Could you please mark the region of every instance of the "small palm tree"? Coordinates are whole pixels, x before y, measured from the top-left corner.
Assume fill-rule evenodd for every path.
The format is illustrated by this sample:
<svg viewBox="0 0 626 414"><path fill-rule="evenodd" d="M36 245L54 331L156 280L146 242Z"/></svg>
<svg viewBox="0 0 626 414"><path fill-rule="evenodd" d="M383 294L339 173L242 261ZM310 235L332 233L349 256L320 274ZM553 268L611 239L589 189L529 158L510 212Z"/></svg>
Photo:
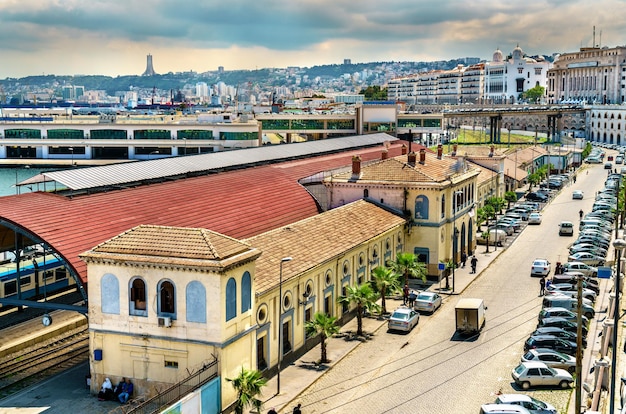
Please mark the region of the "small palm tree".
<svg viewBox="0 0 626 414"><path fill-rule="evenodd" d="M346 286L346 295L338 298L339 303L356 304L357 328L357 335L363 335L362 323L363 315L365 310L372 311L376 311L380 309L380 307L376 302L378 297L370 285L368 283L355 286Z"/></svg>
<svg viewBox="0 0 626 414"><path fill-rule="evenodd" d="M305 328L307 335L320 335L321 340L320 344L321 348L321 356L320 363L325 363L329 362L327 355L327 348L326 339L331 337L335 334L338 333L340 328L336 325L337 318L321 312L317 312L313 315L313 319L305 323Z"/></svg>
<svg viewBox="0 0 626 414"><path fill-rule="evenodd" d="M387 313L386 304L386 297L387 293L391 293L400 290L400 275L387 267L377 266L371 272L375 287L380 292L381 302L381 313Z"/></svg>
<svg viewBox="0 0 626 414"><path fill-rule="evenodd" d="M266 385L267 381L258 370L247 370L242 366L241 371L236 378L227 378L227 381L231 382L233 387L237 392L237 399L235 403L235 412L238 414L242 414L245 408L251 404L259 413L262 407L262 401L256 397L261 394L262 387Z"/></svg>
<svg viewBox="0 0 626 414"><path fill-rule="evenodd" d="M418 278L422 279L422 281L426 281L426 268L424 263L419 262L416 255L412 253L400 252L394 261L389 261L387 265L395 272L404 276L404 284L408 284L409 277Z"/></svg>

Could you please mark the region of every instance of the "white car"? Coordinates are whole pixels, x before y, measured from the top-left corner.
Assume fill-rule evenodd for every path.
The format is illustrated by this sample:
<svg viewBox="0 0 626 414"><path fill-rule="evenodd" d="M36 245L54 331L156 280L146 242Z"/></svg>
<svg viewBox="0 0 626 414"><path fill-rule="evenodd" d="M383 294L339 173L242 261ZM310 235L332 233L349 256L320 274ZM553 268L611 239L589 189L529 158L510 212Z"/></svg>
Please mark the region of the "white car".
<svg viewBox="0 0 626 414"><path fill-rule="evenodd" d="M535 259L531 267L531 276L547 276L550 272L550 263L548 260L544 259Z"/></svg>
<svg viewBox="0 0 626 414"><path fill-rule="evenodd" d="M526 408L531 414L556 414L557 412L556 408L549 404L524 394L501 394L496 399L494 403L497 404L502 404L517 405Z"/></svg>
<svg viewBox="0 0 626 414"><path fill-rule="evenodd" d="M419 313L413 309L406 307L400 307L393 312L388 321L388 331L396 330L400 331L409 332L418 324L419 318Z"/></svg>
<svg viewBox="0 0 626 414"><path fill-rule="evenodd" d="M542 214L538 213L534 212L536 213L531 213L528 217L528 224L541 224L541 219L542 221L541 215Z"/></svg>
<svg viewBox="0 0 626 414"><path fill-rule="evenodd" d="M512 372L512 377L516 384L522 387L522 389L526 390L534 386L558 386L564 389L569 387L574 381L571 374L564 370L556 368L551 368L541 362L521 362Z"/></svg>
<svg viewBox="0 0 626 414"><path fill-rule="evenodd" d="M438 309L442 304L442 297L438 293L434 292L427 291L423 291L418 294L414 304L414 309L422 312L432 313Z"/></svg>
<svg viewBox="0 0 626 414"><path fill-rule="evenodd" d="M567 262L562 265L564 272L578 272L582 273L586 276L591 277L597 277L597 268L586 264L581 262Z"/></svg>
<svg viewBox="0 0 626 414"><path fill-rule="evenodd" d="M581 201L584 197L584 194L582 190L574 190L572 194L572 199L581 199Z"/></svg>
<svg viewBox="0 0 626 414"><path fill-rule="evenodd" d="M574 262L581 262L593 266L603 266L605 262L605 258L599 255L594 254L589 252L580 252L572 254L568 257L569 261Z"/></svg>

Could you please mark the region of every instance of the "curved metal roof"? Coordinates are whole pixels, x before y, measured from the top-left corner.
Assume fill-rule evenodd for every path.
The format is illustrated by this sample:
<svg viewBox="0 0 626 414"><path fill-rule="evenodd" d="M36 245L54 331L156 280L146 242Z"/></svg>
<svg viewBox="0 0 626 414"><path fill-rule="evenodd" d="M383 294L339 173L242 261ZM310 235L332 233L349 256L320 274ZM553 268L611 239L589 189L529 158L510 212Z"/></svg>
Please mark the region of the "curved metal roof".
<svg viewBox="0 0 626 414"><path fill-rule="evenodd" d="M94 167L73 169L42 173L43 178L47 181L53 180L72 190L82 190L101 187L118 187L126 184L166 178L194 175L215 170L230 169L244 165L248 166L341 151L356 147L361 147L381 144L396 138L384 133L329 139L290 144L273 145L189 156L164 158ZM26 181L20 184L28 184L34 181Z"/></svg>
<svg viewBox="0 0 626 414"><path fill-rule="evenodd" d="M352 155L359 154L364 161L379 159L384 147L380 145L366 148L356 144L337 153L318 156L304 156L297 160L256 166L248 168L104 192L67 197L58 194L38 192L0 198L0 240L0 249L12 249L14 239L12 227L23 229L58 252L83 280L87 281L86 266L79 255L113 237L141 224L163 226L203 228L239 239L250 237L316 215L320 212L316 201L297 180L317 173L351 165ZM403 142L382 133L386 141L393 141L388 148L389 156L400 155ZM70 179L78 174L86 180L90 178L94 169L101 171L101 167L68 171ZM242 154L242 150L225 153L229 157ZM128 164L134 167L140 164L160 165L150 162ZM288 146L268 147L282 150ZM285 155L295 153L285 149Z"/></svg>

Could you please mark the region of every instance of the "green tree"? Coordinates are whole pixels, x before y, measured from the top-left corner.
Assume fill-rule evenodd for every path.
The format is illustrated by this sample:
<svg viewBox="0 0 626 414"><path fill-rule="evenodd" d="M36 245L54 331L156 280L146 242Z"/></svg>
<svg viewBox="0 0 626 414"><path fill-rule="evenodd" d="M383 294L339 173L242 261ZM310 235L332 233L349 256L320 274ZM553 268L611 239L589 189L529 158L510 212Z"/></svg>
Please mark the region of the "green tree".
<svg viewBox="0 0 626 414"><path fill-rule="evenodd" d="M357 335L361 336L363 333L363 317L366 310L371 312L380 310L380 306L378 306L376 302L378 297L371 286L367 283L355 286L346 286L346 295L338 298L338 302L344 304L356 304L357 328Z"/></svg>
<svg viewBox="0 0 626 414"><path fill-rule="evenodd" d="M507 203L507 209L510 208L510 204L516 202L517 200L517 193L513 191L507 191L504 197Z"/></svg>
<svg viewBox="0 0 626 414"><path fill-rule="evenodd" d="M365 100L387 100L387 88L382 88L377 85L373 86L368 86L367 88L361 89L362 90L358 93L364 95Z"/></svg>
<svg viewBox="0 0 626 414"><path fill-rule="evenodd" d="M261 394L261 389L266 385L267 381L259 371L255 370L247 370L242 366L241 371L237 377L233 378L227 378L227 381L231 382L233 387L237 392L237 398L235 402L235 412L238 414L242 414L245 408L252 405L259 413L262 407L262 401L256 397Z"/></svg>
<svg viewBox="0 0 626 414"><path fill-rule="evenodd" d="M532 103L536 103L541 101L545 94L545 89L543 86L537 85L536 86L530 89L523 93L523 98Z"/></svg>
<svg viewBox="0 0 626 414"><path fill-rule="evenodd" d="M504 207L506 203L506 202L503 198L499 197L491 197L485 201L486 204L492 206L496 213L497 212L501 212Z"/></svg>
<svg viewBox="0 0 626 414"><path fill-rule="evenodd" d="M426 267L424 263L419 262L416 255L412 253L402 252L396 256L395 261L388 261L387 266L397 273L403 275L404 279L404 284L408 283L409 278L418 278L425 282L426 278Z"/></svg>
<svg viewBox="0 0 626 414"><path fill-rule="evenodd" d="M381 302L381 313L387 313L386 304L386 297L387 293L392 293L401 289L400 282L400 275L391 269L382 266L378 266L371 270L372 279L376 288L380 292Z"/></svg>
<svg viewBox="0 0 626 414"><path fill-rule="evenodd" d="M339 332L339 327L336 323L338 319L322 312L317 312L313 315L313 319L305 323L305 328L307 335L312 336L319 334L321 339L320 343L321 349L321 356L320 363L328 363L329 361L327 357L327 346L326 339L331 337L335 334Z"/></svg>
<svg viewBox="0 0 626 414"><path fill-rule="evenodd" d="M483 207L483 211L485 215L487 227L488 230L489 228L489 220L495 216L495 210L493 206L489 204L487 204Z"/></svg>

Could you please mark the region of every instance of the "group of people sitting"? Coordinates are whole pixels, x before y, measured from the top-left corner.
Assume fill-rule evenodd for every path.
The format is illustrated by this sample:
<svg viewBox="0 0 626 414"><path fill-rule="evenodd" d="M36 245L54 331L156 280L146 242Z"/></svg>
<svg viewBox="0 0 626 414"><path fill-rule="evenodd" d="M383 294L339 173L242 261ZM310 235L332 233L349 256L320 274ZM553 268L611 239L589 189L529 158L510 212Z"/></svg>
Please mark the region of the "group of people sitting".
<svg viewBox="0 0 626 414"><path fill-rule="evenodd" d="M134 386L130 379L122 378L116 387L114 388L108 376L103 383L102 387L98 394L98 398L100 401L111 400L119 400L119 402L123 404L127 402L132 395Z"/></svg>

